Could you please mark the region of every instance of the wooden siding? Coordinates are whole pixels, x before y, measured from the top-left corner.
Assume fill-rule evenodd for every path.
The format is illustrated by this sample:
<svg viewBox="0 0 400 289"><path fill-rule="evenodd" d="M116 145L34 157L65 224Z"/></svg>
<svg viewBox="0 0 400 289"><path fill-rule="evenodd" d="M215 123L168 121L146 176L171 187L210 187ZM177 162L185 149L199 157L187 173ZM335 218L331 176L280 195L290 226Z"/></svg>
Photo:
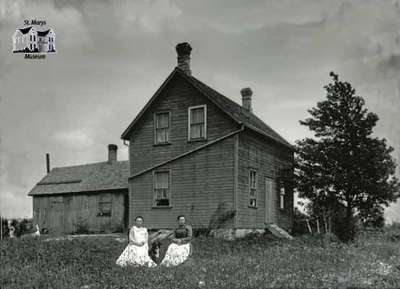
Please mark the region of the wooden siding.
<svg viewBox="0 0 400 289"><path fill-rule="evenodd" d="M264 228L266 209L266 185L265 183L267 177L277 181L279 169L292 165L293 154L287 149L268 140L249 130L246 130L239 135L238 161L238 205L237 228ZM276 189L272 196L272 221L284 228L290 229L293 221L293 188L286 188L285 205L285 210L279 210L279 184L276 182ZM255 169L257 172L257 208L249 207L249 169Z"/></svg>
<svg viewBox="0 0 400 289"><path fill-rule="evenodd" d="M131 175L148 168L158 163L165 161L220 137L239 128L239 126L218 108L180 76L176 75L164 89L156 100L138 122L130 138L129 153ZM202 105L207 104L207 141L188 142L188 107L193 106ZM164 145L154 145L154 113L161 111L170 111L170 144Z"/></svg>
<svg viewBox="0 0 400 289"><path fill-rule="evenodd" d="M127 191L116 193L109 192L105 193L75 194L71 194L48 196L33 196L33 219L35 224L37 223L41 229L46 228L53 234L67 234L76 232L79 225L86 226L89 231L93 233L108 233L123 230L126 225L127 213L124 208L127 206L126 199L128 195ZM98 216L99 208L99 201L102 196L108 196L112 202L111 209L111 216Z"/></svg>
<svg viewBox="0 0 400 289"><path fill-rule="evenodd" d="M171 172L171 208L153 208L153 174L151 171L131 179L129 183L130 193L130 224L133 224L135 216L140 215L144 217L145 225L149 228L172 228L176 226L177 222L176 217L181 214L186 215L189 222L196 228L204 228L208 227L211 221L225 212L234 209L234 152L234 136L211 145L208 147L193 153L162 167L158 170L169 169ZM228 228L233 226L233 218L221 225L222 228Z"/></svg>

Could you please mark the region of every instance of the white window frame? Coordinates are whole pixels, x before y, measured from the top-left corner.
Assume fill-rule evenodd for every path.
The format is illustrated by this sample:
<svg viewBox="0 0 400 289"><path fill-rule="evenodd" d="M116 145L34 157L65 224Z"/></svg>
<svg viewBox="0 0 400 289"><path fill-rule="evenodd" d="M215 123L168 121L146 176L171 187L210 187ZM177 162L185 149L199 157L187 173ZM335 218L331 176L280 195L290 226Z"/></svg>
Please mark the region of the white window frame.
<svg viewBox="0 0 400 289"><path fill-rule="evenodd" d="M154 143L155 145L170 144L171 136L171 115L170 111L160 111L154 113ZM157 114L165 114L168 113L168 139L166 142L158 143L157 140Z"/></svg>
<svg viewBox="0 0 400 289"><path fill-rule="evenodd" d="M249 180L249 199L248 206L253 208L257 208L258 196L258 173L256 169L249 169L248 182ZM255 186L254 189L251 185L251 175L253 171L255 174ZM252 188L254 190L255 190L254 198L251 195ZM255 205L251 204L251 200L253 199L255 199Z"/></svg>
<svg viewBox="0 0 400 289"><path fill-rule="evenodd" d="M282 211L285 207L285 196L286 192L285 191L285 187L282 185L280 188L280 200L279 205L280 203L280 208Z"/></svg>
<svg viewBox="0 0 400 289"><path fill-rule="evenodd" d="M189 141L198 140L206 140L207 138L207 108L206 104L202 104L204 105L193 106L189 107L188 110L188 139ZM198 108L204 108L204 137L202 138L191 138L191 112L193 109L197 109Z"/></svg>
<svg viewBox="0 0 400 289"><path fill-rule="evenodd" d="M153 193L152 191L153 197L153 205L152 203L153 208L161 208L165 207L167 208L171 207L171 191L172 191L171 187L172 181L172 177L171 170L169 169L162 169L158 170L154 170L153 173ZM164 172L168 172L169 176L168 190L167 197L168 201L168 205L158 205L156 204L155 181L155 177L156 173L166 173Z"/></svg>

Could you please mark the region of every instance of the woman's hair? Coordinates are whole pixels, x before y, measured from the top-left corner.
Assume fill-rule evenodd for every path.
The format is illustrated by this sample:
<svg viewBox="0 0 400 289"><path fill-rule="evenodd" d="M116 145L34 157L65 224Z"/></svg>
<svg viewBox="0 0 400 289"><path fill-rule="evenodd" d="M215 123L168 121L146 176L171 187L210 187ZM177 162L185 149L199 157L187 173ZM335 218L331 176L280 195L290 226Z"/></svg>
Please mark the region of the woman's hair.
<svg viewBox="0 0 400 289"><path fill-rule="evenodd" d="M135 221L140 218L141 219L144 221L144 218L143 217L139 215L140 216L136 216L135 219Z"/></svg>
<svg viewBox="0 0 400 289"><path fill-rule="evenodd" d="M178 221L181 217L185 218L186 221L186 219L185 215L179 215L177 218Z"/></svg>

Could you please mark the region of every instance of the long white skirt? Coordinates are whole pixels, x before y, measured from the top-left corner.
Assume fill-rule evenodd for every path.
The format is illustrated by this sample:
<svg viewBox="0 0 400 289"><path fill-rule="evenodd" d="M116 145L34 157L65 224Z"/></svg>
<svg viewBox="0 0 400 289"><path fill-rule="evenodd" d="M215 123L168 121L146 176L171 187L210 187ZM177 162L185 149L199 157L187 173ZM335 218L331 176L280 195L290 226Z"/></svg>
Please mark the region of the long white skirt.
<svg viewBox="0 0 400 289"><path fill-rule="evenodd" d="M142 246L136 246L132 244L128 244L128 245L119 257L116 262L117 265L121 266L125 266L129 265L138 266L155 267L156 263L149 257L148 252L148 245L146 244Z"/></svg>
<svg viewBox="0 0 400 289"><path fill-rule="evenodd" d="M168 248L165 256L163 260L160 265L163 265L168 267L171 266L175 266L180 264L187 260L190 254L191 247L190 243L180 245L173 243L171 243Z"/></svg>

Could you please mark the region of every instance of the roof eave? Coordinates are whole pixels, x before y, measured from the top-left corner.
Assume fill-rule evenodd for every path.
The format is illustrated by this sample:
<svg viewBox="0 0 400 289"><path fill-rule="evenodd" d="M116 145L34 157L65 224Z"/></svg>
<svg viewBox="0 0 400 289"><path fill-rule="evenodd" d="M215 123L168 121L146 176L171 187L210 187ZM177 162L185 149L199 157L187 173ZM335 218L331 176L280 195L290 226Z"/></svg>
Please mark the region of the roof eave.
<svg viewBox="0 0 400 289"><path fill-rule="evenodd" d="M118 187L116 188L110 188L100 189L90 190L72 191L68 191L52 193L32 193L33 189L28 193L28 196L47 196L51 195L70 194L91 193L96 192L110 191L114 191L118 190L119 191L124 190L128 190L128 187Z"/></svg>
<svg viewBox="0 0 400 289"><path fill-rule="evenodd" d="M121 139L125 140L129 140L129 136L131 131L134 126L145 112L158 96L168 83L177 72L177 68L175 68L170 74L167 78L157 90L146 104L134 119L121 135Z"/></svg>
<svg viewBox="0 0 400 289"><path fill-rule="evenodd" d="M281 145L285 145L284 146L292 151L295 151L294 146L289 143L284 142L272 136L257 128L251 125L247 124L245 124L245 128L246 127L268 138Z"/></svg>

